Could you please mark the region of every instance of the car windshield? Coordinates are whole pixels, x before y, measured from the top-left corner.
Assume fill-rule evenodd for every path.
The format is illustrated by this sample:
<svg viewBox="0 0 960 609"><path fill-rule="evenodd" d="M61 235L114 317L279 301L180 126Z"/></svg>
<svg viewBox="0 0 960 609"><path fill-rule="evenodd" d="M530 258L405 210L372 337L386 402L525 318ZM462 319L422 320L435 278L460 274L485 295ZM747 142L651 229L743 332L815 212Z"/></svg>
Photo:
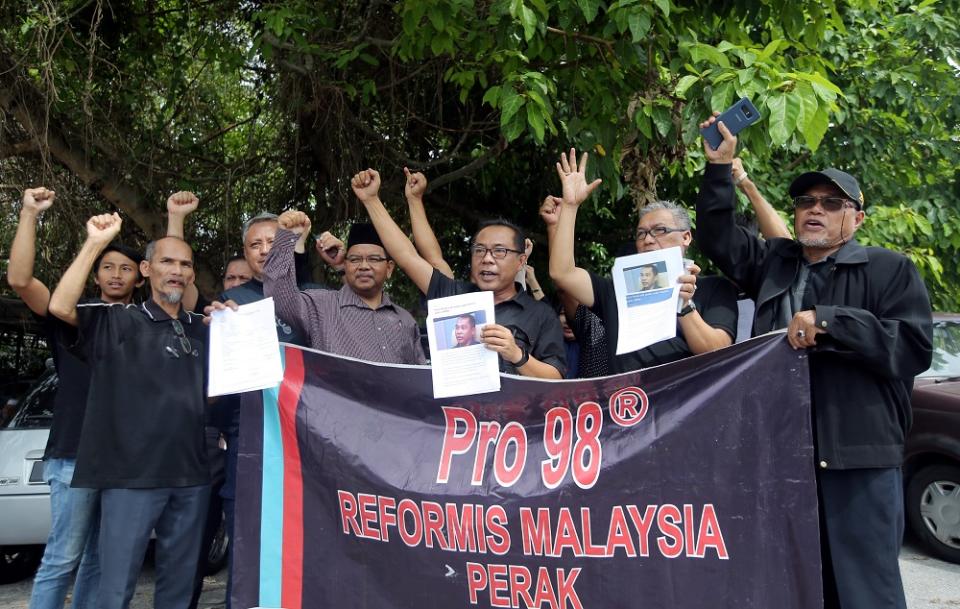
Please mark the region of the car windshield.
<svg viewBox="0 0 960 609"><path fill-rule="evenodd" d="M952 321L934 321L934 327L933 344L934 350L931 368L918 376L923 377L960 377L960 322Z"/></svg>
<svg viewBox="0 0 960 609"><path fill-rule="evenodd" d="M52 422L53 412L53 399L56 392L58 378L55 373L50 372L37 381L25 394L21 401L16 406L16 412L7 426L8 429L21 428L49 428Z"/></svg>

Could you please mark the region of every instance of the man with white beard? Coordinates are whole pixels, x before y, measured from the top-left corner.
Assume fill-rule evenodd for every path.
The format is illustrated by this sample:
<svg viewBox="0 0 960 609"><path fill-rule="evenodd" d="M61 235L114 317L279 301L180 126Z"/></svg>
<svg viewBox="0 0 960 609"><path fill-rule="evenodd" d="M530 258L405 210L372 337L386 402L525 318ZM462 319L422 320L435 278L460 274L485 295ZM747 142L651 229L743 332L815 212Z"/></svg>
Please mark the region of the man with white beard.
<svg viewBox="0 0 960 609"><path fill-rule="evenodd" d="M72 485L76 487L101 489L100 578L99 609L123 609L129 605L151 533L156 530L156 609L186 608L191 598L210 488L204 441L205 379L207 330L202 316L184 310L181 303L185 291L194 281L193 254L189 245L178 237L167 237L150 244L139 270L150 282L151 297L142 304L78 303L96 256L120 233L121 221L117 214L103 214L87 221L87 239L51 297L49 311L78 330L77 350L90 364L91 380L84 423Z"/></svg>

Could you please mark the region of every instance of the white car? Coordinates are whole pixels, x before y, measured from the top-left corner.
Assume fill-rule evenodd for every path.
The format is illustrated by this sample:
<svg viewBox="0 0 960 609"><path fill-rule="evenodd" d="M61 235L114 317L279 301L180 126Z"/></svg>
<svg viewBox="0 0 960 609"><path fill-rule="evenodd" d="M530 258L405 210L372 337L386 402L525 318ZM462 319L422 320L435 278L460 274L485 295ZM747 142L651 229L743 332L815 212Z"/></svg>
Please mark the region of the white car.
<svg viewBox="0 0 960 609"><path fill-rule="evenodd" d="M0 583L6 583L25 578L32 574L39 562L50 528L49 486L43 482L43 456L52 420L52 406L58 378L53 371L47 371L14 406L15 413L10 421L0 428L0 512L3 516L0 520Z"/></svg>

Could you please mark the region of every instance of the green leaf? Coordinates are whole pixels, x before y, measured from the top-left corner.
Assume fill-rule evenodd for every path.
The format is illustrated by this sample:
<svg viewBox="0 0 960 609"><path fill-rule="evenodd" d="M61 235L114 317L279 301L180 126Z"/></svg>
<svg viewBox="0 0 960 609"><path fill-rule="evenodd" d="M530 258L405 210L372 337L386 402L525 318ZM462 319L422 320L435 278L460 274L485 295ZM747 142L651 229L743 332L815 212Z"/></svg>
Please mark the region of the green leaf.
<svg viewBox="0 0 960 609"><path fill-rule="evenodd" d="M651 24L650 16L644 11L633 12L629 17L628 22L632 37L632 42L638 42L642 40L650 30Z"/></svg>
<svg viewBox="0 0 960 609"><path fill-rule="evenodd" d="M669 17L671 5L670 0L654 0L654 2L657 6L664 14L664 16Z"/></svg>
<svg viewBox="0 0 960 609"><path fill-rule="evenodd" d="M764 49L757 57L757 62L764 62L768 60L776 51L784 41L781 39L775 39L768 43Z"/></svg>
<svg viewBox="0 0 960 609"><path fill-rule="evenodd" d="M680 79L675 89L674 94L679 97L683 98L686 92L692 85L700 80L699 76L691 75L686 75Z"/></svg>
<svg viewBox="0 0 960 609"><path fill-rule="evenodd" d="M525 103L525 99L511 90L511 95L504 95L501 99L501 126L506 126Z"/></svg>
<svg viewBox="0 0 960 609"><path fill-rule="evenodd" d="M498 85L489 88L485 93L482 99L482 103L486 103L493 107L497 107L500 96L501 87Z"/></svg>
<svg viewBox="0 0 960 609"><path fill-rule="evenodd" d="M634 121L637 127L647 140L652 139L652 126L650 118L642 112L637 112L634 117Z"/></svg>
<svg viewBox="0 0 960 609"><path fill-rule="evenodd" d="M829 126L828 110L821 105L812 117L807 117L807 122L801 129L807 146L810 150L815 152L819 146Z"/></svg>
<svg viewBox="0 0 960 609"><path fill-rule="evenodd" d="M438 32L445 30L445 21L443 12L439 10L432 10L428 12L428 17L431 23Z"/></svg>
<svg viewBox="0 0 960 609"><path fill-rule="evenodd" d="M788 128L787 123L787 100L785 95L781 94L774 94L767 98L766 105L769 111L769 132L773 145L782 146L789 138L792 128Z"/></svg>
<svg viewBox="0 0 960 609"><path fill-rule="evenodd" d="M537 26L538 22L536 14L533 10L523 5L520 10L520 18L524 31L524 36L526 41L530 41L536 33Z"/></svg>
<svg viewBox="0 0 960 609"><path fill-rule="evenodd" d="M734 85L732 81L729 81L713 87L710 110L723 111L726 109L732 100L734 89Z"/></svg>
<svg viewBox="0 0 960 609"><path fill-rule="evenodd" d="M526 104L526 108L527 122L533 131L535 139L539 143L543 143L545 132L545 124L541 108L540 108L534 104Z"/></svg>
<svg viewBox="0 0 960 609"><path fill-rule="evenodd" d="M600 0L577 0L577 4L580 8L584 16L587 23L593 22L599 12Z"/></svg>
<svg viewBox="0 0 960 609"><path fill-rule="evenodd" d="M697 63L704 61L710 64L724 68L729 68L730 64L728 58L716 48L702 43L698 43L690 45L689 50L692 60Z"/></svg>
<svg viewBox="0 0 960 609"><path fill-rule="evenodd" d="M673 123L670 109L659 106L654 108L652 118L659 134L664 138L669 133L673 125Z"/></svg>

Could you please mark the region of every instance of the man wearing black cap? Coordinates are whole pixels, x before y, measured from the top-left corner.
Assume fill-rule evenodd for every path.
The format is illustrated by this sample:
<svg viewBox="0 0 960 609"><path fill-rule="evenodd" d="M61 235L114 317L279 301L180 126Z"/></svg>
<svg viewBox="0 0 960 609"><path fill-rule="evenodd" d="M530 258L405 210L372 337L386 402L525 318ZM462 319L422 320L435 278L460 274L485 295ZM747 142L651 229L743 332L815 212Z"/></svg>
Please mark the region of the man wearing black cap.
<svg viewBox="0 0 960 609"><path fill-rule="evenodd" d="M902 462L904 437L911 421L910 396L914 376L930 367L932 330L931 309L924 284L912 262L903 255L881 248L860 246L853 237L864 219L864 197L855 178L835 168L803 174L789 188L794 202L796 239L760 240L734 225L735 202L731 171L737 140L722 123L718 124L724 141L716 151L705 143L706 167L697 204L699 247L757 303L753 327L754 335L785 328L791 347L808 349L816 456L825 608L906 608L897 559L903 531ZM715 116L701 126L713 124Z"/></svg>
<svg viewBox="0 0 960 609"><path fill-rule="evenodd" d="M278 218L279 229L263 269L265 295L275 299L276 313L305 335L311 348L374 362L413 364L427 363L420 345L420 332L415 320L405 309L394 304L382 289L395 268L373 227L368 224L354 224L351 228L345 257L344 284L340 290L299 290L296 285L293 249L300 234L310 226L309 219L302 211L287 211Z"/></svg>

